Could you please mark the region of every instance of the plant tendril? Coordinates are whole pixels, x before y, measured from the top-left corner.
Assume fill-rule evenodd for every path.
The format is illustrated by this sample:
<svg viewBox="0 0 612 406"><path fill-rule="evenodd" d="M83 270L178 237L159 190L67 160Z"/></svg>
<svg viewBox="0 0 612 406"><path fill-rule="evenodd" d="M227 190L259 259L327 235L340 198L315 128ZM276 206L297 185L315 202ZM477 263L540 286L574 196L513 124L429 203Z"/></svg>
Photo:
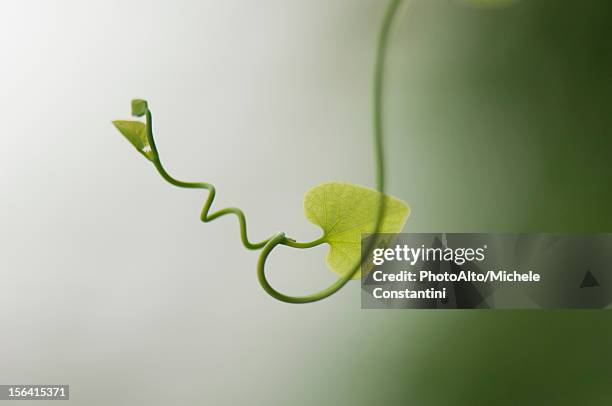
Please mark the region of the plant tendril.
<svg viewBox="0 0 612 406"><path fill-rule="evenodd" d="M238 208L226 208L211 214L210 210L216 195L216 190L213 184L202 182L185 182L176 179L169 174L162 165L154 139L152 117L151 111L147 107L146 114L146 124L147 136L153 156L152 162L159 173L166 181L175 186L183 188L194 189L207 189L209 193L202 210L200 217L201 221L205 223L228 214L235 214L239 221L241 241L247 249L254 250L262 248L270 239L255 243L249 241L247 234L247 229L246 218L243 212Z"/></svg>
<svg viewBox="0 0 612 406"><path fill-rule="evenodd" d="M171 176L162 165L154 138L152 114L144 101L138 111L132 113L137 116L146 115L146 134L151 151L147 158L151 160L159 173L166 181L175 186L190 189L205 189L209 192L200 215L201 222L206 223L226 215L233 214L237 217L239 223L241 243L249 250L256 250L261 249L257 264L257 274L259 282L263 289L273 297L281 301L291 303L305 303L317 301L330 296L342 288L358 271L365 260L367 253L373 249L377 242L376 238L370 238L367 246L362 252L360 260L355 264L351 270L340 277L332 284L326 288L313 294L302 296L292 296L281 293L270 285L265 275L265 267L268 256L276 246L282 245L298 249L305 249L315 247L325 242L325 235L312 241L306 242L298 242L281 232L259 242L251 242L248 237L246 219L245 215L241 209L233 207L225 208L211 213L211 207L216 195L216 190L213 184L202 182L186 182L178 180ZM378 37L374 75L373 100L373 123L376 188L379 194L374 230L374 234L379 232L385 212L384 196L385 184L384 152L383 147L383 122L382 118L383 104L383 81L387 46L391 23L402 0L391 0L387 8Z"/></svg>

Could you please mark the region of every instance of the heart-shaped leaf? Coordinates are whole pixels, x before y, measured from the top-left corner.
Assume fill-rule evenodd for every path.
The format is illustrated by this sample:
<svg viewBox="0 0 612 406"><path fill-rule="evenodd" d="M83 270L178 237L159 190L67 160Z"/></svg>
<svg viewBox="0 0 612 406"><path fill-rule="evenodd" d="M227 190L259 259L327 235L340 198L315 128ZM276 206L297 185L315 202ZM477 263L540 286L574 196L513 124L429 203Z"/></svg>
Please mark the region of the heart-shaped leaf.
<svg viewBox="0 0 612 406"><path fill-rule="evenodd" d="M142 154L149 160L153 159L152 151L149 144L146 131L146 125L139 121L133 121L117 120L112 123L126 139Z"/></svg>
<svg viewBox="0 0 612 406"><path fill-rule="evenodd" d="M304 210L309 221L321 227L324 233L323 239L331 247L326 258L327 265L337 274L342 275L350 271L361 259L361 244L362 234L373 233L381 194L378 191L348 183L333 182L319 185L309 190L304 197ZM378 233L397 233L401 231L409 214L409 208L405 202L385 194L384 202L385 206L385 212ZM360 279L362 271L366 274L369 268L357 272L352 279Z"/></svg>

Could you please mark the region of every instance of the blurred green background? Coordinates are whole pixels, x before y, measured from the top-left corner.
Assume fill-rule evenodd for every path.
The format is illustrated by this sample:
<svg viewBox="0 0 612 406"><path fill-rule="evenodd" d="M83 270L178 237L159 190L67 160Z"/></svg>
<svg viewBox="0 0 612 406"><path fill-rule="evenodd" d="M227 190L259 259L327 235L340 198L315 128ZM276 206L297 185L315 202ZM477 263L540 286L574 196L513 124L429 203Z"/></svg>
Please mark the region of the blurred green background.
<svg viewBox="0 0 612 406"><path fill-rule="evenodd" d="M612 3L608 1L559 1L533 0L517 1L506 7L467 7L459 1L422 1L411 1L394 33L389 78L390 101L388 105L391 189L408 199L414 212L406 231L507 232L612 232L612 172L612 23ZM601 405L610 403L612 392L612 313L608 311L435 311L407 313L388 313L387 335L374 345L365 344L359 359L361 374L356 377L360 404L376 404L378 398L392 404L444 405ZM377 363L368 363L369 357L377 357Z"/></svg>

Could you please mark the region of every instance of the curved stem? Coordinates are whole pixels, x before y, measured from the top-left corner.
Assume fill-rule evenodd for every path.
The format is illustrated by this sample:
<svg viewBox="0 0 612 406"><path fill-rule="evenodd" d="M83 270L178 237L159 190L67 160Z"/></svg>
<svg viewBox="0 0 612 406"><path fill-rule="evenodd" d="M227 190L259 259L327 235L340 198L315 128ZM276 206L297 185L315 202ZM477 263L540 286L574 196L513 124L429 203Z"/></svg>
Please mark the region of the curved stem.
<svg viewBox="0 0 612 406"><path fill-rule="evenodd" d="M378 39L374 77L373 102L373 125L376 178L376 186L380 196L378 204L374 230L374 234L379 232L385 210L384 198L385 180L384 154L383 143L383 96L384 72L388 39L391 25L401 0L390 0L381 27ZM368 254L379 241L375 238L370 239L367 246L362 250L361 258L350 271L343 275L327 288L313 294L305 296L294 296L286 295L274 289L267 280L265 274L265 266L267 258L273 249L279 245L294 246L287 243L287 239L283 233L278 233L267 241L260 254L257 266L257 273L260 284L267 293L279 300L290 303L305 303L317 301L330 296L343 287L360 269Z"/></svg>
<svg viewBox="0 0 612 406"><path fill-rule="evenodd" d="M166 170L162 164L153 134L153 123L152 114L147 106L146 113L146 123L147 137L152 153L152 162L159 173L166 181L175 186L183 188L194 189L207 189L209 193L201 212L200 218L202 222L206 223L228 214L233 214L238 218L239 224L241 241L247 249L254 250L262 248L272 237L259 242L251 242L248 237L247 232L246 216L242 210L234 207L226 208L210 213L211 207L216 195L216 190L213 184L203 182L186 182L178 180L171 176ZM309 248L323 243L323 237L313 241L301 243L287 238L286 244L296 248Z"/></svg>
<svg viewBox="0 0 612 406"><path fill-rule="evenodd" d="M269 294L276 299L284 302L297 304L302 303L307 303L320 300L331 295L340 289L344 284L340 279L335 283L323 290L307 296L292 296L281 293L272 287L267 280L265 273L265 266L267 258L273 249L278 245L287 245L285 234L281 232L275 235L266 243L259 256L257 266L257 274L259 282L263 289Z"/></svg>
<svg viewBox="0 0 612 406"><path fill-rule="evenodd" d="M153 155L153 163L158 172L166 181L175 186L183 188L196 189L207 189L209 192L200 216L201 221L205 223L228 214L234 214L238 219L240 230L241 241L246 248L252 250L261 248L270 240L268 239L259 242L252 242L248 239L247 230L246 218L242 210L233 207L222 209L213 213L209 213L216 194L215 188L213 184L202 182L185 182L176 179L169 174L162 165L153 135L153 128L152 115L147 106L146 115L146 122L147 136Z"/></svg>

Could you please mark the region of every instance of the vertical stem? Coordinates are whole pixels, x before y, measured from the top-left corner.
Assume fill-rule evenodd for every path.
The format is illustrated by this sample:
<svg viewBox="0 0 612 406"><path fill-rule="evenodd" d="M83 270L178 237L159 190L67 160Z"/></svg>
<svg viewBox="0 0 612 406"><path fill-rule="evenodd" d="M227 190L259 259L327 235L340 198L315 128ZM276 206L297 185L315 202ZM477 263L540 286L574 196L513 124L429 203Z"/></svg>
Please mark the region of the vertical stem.
<svg viewBox="0 0 612 406"><path fill-rule="evenodd" d="M376 176L375 183L380 196L373 233L379 233L385 210L385 169L383 141L383 115L384 75L388 40L392 21L402 0L390 0L381 27L378 38L374 73L373 100L373 120L374 154ZM350 271L340 277L333 284L322 290L313 294L305 296L292 296L286 295L274 289L268 282L265 275L265 265L268 256L277 245L291 245L286 243L286 238L283 233L279 233L268 241L260 254L257 266L258 279L265 291L278 300L290 303L305 303L317 301L330 296L342 288L359 271L369 252L374 248L377 242L376 238L371 238L366 248L362 251L361 258Z"/></svg>

